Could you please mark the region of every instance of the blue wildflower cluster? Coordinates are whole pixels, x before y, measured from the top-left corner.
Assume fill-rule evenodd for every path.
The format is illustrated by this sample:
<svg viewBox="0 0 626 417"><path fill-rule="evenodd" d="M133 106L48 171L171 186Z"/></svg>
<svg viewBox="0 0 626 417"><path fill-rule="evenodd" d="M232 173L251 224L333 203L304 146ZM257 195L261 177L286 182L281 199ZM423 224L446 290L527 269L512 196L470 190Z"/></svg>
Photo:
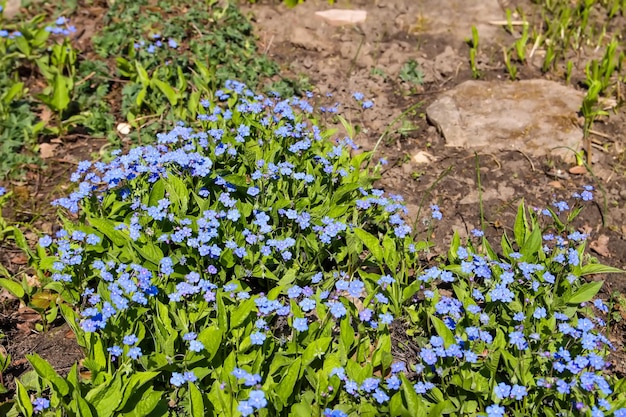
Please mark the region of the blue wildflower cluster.
<svg viewBox="0 0 626 417"><path fill-rule="evenodd" d="M53 203L81 221L39 241L49 278L79 293L83 302L78 321L82 333L103 339L113 369L120 372L152 366L163 372L161 389L180 394L198 385L206 394L218 414L224 397L233 395L240 415L282 411L299 389L312 393L327 416L346 416L345 404L368 404L383 414L409 394L430 405L432 399L464 389L476 398L473 412L495 416L509 414L523 403L579 398L581 411L622 413L611 408L613 393L607 373L606 353L612 346L601 330L605 322L582 305L583 261L581 246L587 235L553 230L521 236L519 247L504 246L502 258L454 240L448 265L420 268L403 199L373 187L372 177L360 167L369 154L350 155L356 146L350 138L332 138L311 120L312 107L305 99L258 96L238 82L230 81L212 96L201 101L197 121L158 135L156 143L116 154L110 163L82 161L71 178L77 190ZM415 354L406 361L391 344L394 326L403 326ZM438 205L431 205L431 218L439 221L443 215ZM576 201L589 201L592 189L585 188ZM569 211L569 204L555 203L556 211ZM595 308L606 313L606 305L596 301ZM353 97L367 108L361 93Z"/></svg>
<svg viewBox="0 0 626 417"><path fill-rule="evenodd" d="M152 35L150 41L140 40L133 44L135 50L144 50L149 54L154 54L158 50L167 46L168 48L173 49L177 49L179 45L177 41L171 38L166 40L162 39L162 35L157 33Z"/></svg>
<svg viewBox="0 0 626 417"><path fill-rule="evenodd" d="M61 16L56 19L53 25L49 25L45 27L45 31L46 31L54 35L62 35L67 37L71 34L76 32L76 29L74 25L70 25L68 21L65 17Z"/></svg>

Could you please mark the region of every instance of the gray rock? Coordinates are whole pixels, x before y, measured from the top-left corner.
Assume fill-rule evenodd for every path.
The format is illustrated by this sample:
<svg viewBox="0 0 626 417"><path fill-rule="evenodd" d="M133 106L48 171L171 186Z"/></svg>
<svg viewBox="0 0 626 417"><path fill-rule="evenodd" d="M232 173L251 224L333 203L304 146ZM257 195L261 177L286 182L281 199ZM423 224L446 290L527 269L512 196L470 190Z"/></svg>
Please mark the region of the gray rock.
<svg viewBox="0 0 626 417"><path fill-rule="evenodd" d="M582 131L577 122L577 115L582 103L583 93L555 82L544 80L530 80L517 82L503 82L467 81L444 93L426 109L427 116L430 122L437 127L445 139L447 146L469 148L484 148L490 151L505 150L519 150L534 156L550 155L569 160L574 158L573 153L563 147L579 150L582 139Z"/></svg>

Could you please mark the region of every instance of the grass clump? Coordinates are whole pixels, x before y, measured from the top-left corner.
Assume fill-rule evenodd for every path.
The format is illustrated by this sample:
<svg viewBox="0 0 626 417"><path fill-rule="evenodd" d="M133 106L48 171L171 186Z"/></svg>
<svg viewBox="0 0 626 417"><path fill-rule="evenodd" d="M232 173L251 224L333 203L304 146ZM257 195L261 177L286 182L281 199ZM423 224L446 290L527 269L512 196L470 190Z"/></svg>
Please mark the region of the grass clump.
<svg viewBox="0 0 626 417"><path fill-rule="evenodd" d="M351 138L338 137L316 124L312 106L304 99L269 98L254 93L241 83L229 81L221 91L200 101L197 121L158 135L156 143L116 154L110 163L83 161L70 179L78 185L75 192L53 203L61 208L62 228L52 236L42 236L33 263L46 290L59 294L55 304L74 331L86 354L83 373L76 365L64 379L36 354L28 357L35 370L21 378L14 401L4 405L5 414L94 415L392 415L396 416L459 415L626 415L624 385L608 373L606 356L611 346L602 331L604 303L593 300L602 283L586 283L582 277L592 273L617 271L595 263L585 253L584 235L571 231L568 223L593 196L593 188L584 189L569 203L560 201L543 211L519 208L513 236L503 236L498 252L478 232L465 243L455 234L447 257L438 265L423 265L418 256L430 243L413 239L401 196L387 195L373 185L380 167L363 168L371 153L356 153ZM446 211L433 204L428 221L435 225Z"/></svg>

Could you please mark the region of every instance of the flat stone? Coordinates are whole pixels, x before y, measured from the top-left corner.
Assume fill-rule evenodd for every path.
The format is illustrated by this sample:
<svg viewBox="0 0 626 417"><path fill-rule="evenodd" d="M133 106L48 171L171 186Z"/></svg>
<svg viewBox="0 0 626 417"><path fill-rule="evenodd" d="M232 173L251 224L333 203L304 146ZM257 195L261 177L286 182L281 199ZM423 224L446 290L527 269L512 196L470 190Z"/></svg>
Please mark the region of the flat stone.
<svg viewBox="0 0 626 417"><path fill-rule="evenodd" d="M323 19L332 25L338 26L354 24L361 23L365 21L367 17L367 12L363 10L331 9L323 11L318 11L314 14L318 17Z"/></svg>
<svg viewBox="0 0 626 417"><path fill-rule="evenodd" d="M574 159L573 153L564 147L578 150L582 141L582 131L577 121L577 113L582 105L583 93L555 82L544 80L531 80L515 82L495 81L491 82L470 80L463 83L439 96L426 110L429 121L436 126L445 139L447 146L469 148L484 148L490 151L519 150L535 157L547 155L558 156L568 161Z"/></svg>

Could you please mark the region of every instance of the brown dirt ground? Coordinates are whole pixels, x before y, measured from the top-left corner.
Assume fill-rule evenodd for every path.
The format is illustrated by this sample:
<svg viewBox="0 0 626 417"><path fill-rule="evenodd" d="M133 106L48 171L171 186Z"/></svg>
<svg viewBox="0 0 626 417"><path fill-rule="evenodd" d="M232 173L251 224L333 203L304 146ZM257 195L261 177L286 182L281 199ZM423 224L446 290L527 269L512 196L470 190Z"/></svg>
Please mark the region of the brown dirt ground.
<svg viewBox="0 0 626 417"><path fill-rule="evenodd" d="M429 10L440 10L433 1L399 0L379 1L353 0L348 4L340 1L335 7L368 10L368 21L358 27L330 27L314 19L314 11L329 8L322 0L309 0L291 11L273 1L244 6L254 15L260 48L280 63L286 76L308 76L319 97L332 92L334 101L346 104L339 112L361 129L355 140L365 149L372 149L391 121L412 105L423 102L417 109L392 128L378 149L378 156L389 161L380 183L387 191L404 195L414 219L421 207L438 204L445 216L429 237L434 241L433 256L444 252L454 229L463 237L472 229L481 227L478 205L477 163L481 178L487 236L497 244L503 231L510 232L517 205L523 199L529 205L541 207L581 189L584 184L595 185L597 202L582 212L575 225L591 235L590 242L609 241L592 252L601 262L624 269L626 265L626 162L625 112L621 109L593 127L603 135L594 157L594 175L570 175L568 163L547 158L531 158L520 152L500 152L449 148L425 116L424 110L439 94L471 78L467 46L459 34L429 26ZM5 185L16 195L5 210L5 218L27 224L35 230L51 231L54 227L54 215L47 202L65 193L68 177L77 162L99 152L105 142L76 136L64 142L45 169L34 168L21 181ZM80 351L64 326L42 333L35 332L15 301L7 297L0 297L0 330L7 336L0 340L0 348L13 355L13 363L4 375L4 382L10 389L13 378L29 368L24 355L36 351L62 372L81 357ZM507 73L500 54L502 44L510 44L514 39L503 30L484 40L479 60L484 80L507 80ZM85 47L84 58L90 55L89 37L100 24L106 4L81 7L72 20L79 29L79 40ZM0 262L16 276L27 270L24 260L10 242L0 242ZM626 328L619 324L612 327L610 336L617 348L614 356L615 370L620 374L626 374L624 339ZM410 59L416 60L423 70L424 83L416 86L400 81L398 75L401 66ZM614 290L626 295L626 274L593 277L607 281L601 297L608 299ZM360 112L350 95L358 90L377 103L373 111ZM520 68L519 79L546 78L560 79L557 75L544 75L533 65ZM437 159L426 165L417 165L410 160L418 151L426 151ZM573 78L574 86L583 78L582 68L576 68ZM533 16L531 2L521 1L527 15ZM36 234L26 233L30 243L35 244ZM379 68L386 76L372 74L372 68ZM417 223L419 233L428 232L423 224Z"/></svg>

